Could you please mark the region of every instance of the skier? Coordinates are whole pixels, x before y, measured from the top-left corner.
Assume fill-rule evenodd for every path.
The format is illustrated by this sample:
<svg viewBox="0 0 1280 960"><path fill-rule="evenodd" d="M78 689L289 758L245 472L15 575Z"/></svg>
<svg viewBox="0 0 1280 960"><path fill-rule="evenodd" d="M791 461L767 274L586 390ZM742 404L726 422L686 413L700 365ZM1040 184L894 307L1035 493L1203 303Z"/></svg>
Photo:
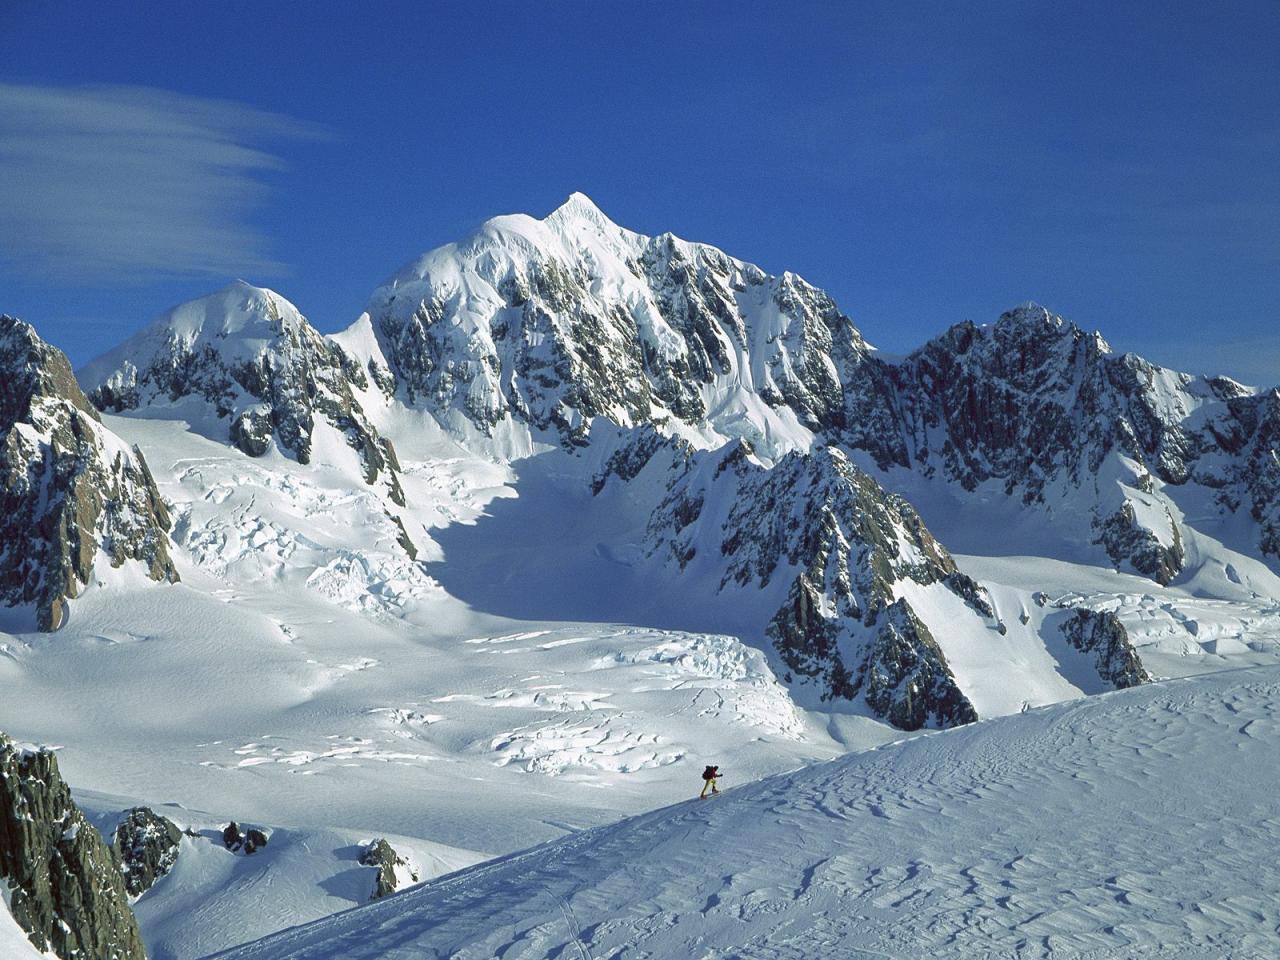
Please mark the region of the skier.
<svg viewBox="0 0 1280 960"><path fill-rule="evenodd" d="M704 782L704 786L699 799L705 799L708 794L708 789L710 789L711 795L718 795L719 792L716 783L717 779L720 775L718 767L713 765L708 765L704 770L702 775Z"/></svg>

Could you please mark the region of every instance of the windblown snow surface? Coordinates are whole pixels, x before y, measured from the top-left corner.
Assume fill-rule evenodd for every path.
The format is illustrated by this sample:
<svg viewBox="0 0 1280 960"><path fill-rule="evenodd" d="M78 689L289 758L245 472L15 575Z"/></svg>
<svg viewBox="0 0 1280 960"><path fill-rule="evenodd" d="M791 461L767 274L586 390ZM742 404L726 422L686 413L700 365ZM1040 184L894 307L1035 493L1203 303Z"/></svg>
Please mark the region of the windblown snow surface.
<svg viewBox="0 0 1280 960"><path fill-rule="evenodd" d="M1280 787L1280 669L1269 667L1226 672L1105 695L898 743L763 780L707 801L692 800L542 846L225 954L222 960L402 960L438 957L528 960L535 958L956 958L995 957L1266 958L1280 953L1280 816L1273 801Z"/></svg>

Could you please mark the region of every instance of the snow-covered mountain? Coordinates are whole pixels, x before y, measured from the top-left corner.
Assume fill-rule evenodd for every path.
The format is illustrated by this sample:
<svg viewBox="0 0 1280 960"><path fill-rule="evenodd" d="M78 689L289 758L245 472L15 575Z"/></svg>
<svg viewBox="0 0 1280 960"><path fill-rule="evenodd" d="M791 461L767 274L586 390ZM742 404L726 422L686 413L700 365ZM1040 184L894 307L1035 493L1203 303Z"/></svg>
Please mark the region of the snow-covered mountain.
<svg viewBox="0 0 1280 960"><path fill-rule="evenodd" d="M78 372L94 403L105 412L167 407L189 397L200 398L220 421L226 420L223 435L249 456L261 456L273 443L305 465L313 458L318 425L327 425L358 455L367 483L384 482L391 502L403 506L395 448L372 427L351 391L368 387L363 369L330 340L320 335L293 305L275 292L237 281L217 293L174 307L145 329Z"/></svg>
<svg viewBox="0 0 1280 960"><path fill-rule="evenodd" d="M0 374L6 385L0 404L0 599L6 607L31 610L36 628L55 631L68 618L67 602L105 573L103 560L113 568L138 567L155 582L179 579L168 550L170 519L141 452L102 426L99 415L81 391L64 354L42 341L31 326L7 315L0 317Z"/></svg>
<svg viewBox="0 0 1280 960"><path fill-rule="evenodd" d="M669 234L649 238L616 226L586 196L576 194L542 221L521 214L494 218L465 240L428 253L404 267L373 293L365 314L338 339L381 374L376 379L409 404L430 409L451 427L499 438L529 434L569 446L587 443L592 418L603 417L623 426L656 423L708 446L739 436L772 454L806 444L813 431L844 424L842 385L867 358L868 346L829 296L789 273L777 278L704 244L688 243Z"/></svg>
<svg viewBox="0 0 1280 960"><path fill-rule="evenodd" d="M572 446L588 443L594 417L623 426L649 425L707 448L740 438L769 460L820 441L863 454L889 485L908 495L923 481L938 481L946 496L970 502L995 495L1021 503L1074 559L1103 560L1166 584L1189 562L1185 512L1199 513L1204 499L1225 516L1245 509L1257 525L1248 547L1277 555L1275 435L1280 397L1219 378L1194 377L1161 368L1133 355L1115 356L1102 338L1032 304L1007 312L993 325L958 324L899 363L882 360L830 297L789 272L778 278L705 244L636 234L616 225L585 197L577 193L542 221L520 215L494 218L465 240L415 259L375 291L363 316L337 339L362 361L385 393L435 416L461 435L479 435L502 455L525 453L540 439Z"/></svg>
<svg viewBox="0 0 1280 960"><path fill-rule="evenodd" d="M1114 356L1104 340L1032 304L1010 311L989 328L961 323L899 362L882 360L827 295L789 273L777 278L708 246L665 235L649 238L617 226L579 194L543 220L514 215L492 219L466 240L423 255L376 290L363 317L337 338L364 364L390 404L424 410L476 449L507 457L528 455L548 441L571 450L592 443L593 423L656 431L703 449L744 440L766 468L795 450L844 449L886 487L917 502L926 522L940 521L947 539L960 512L981 522L984 508L995 499L1014 529L1035 531L1012 548L962 537L969 552L1033 552L1129 570L1162 584L1208 565L1227 581L1232 550L1258 555L1274 548L1275 398L1222 378L1207 379L1165 370L1132 355ZM788 599L792 609L837 609L849 595L828 579L816 593L812 574ZM656 503L652 527L680 522L696 495ZM903 619L898 634L938 634L947 618ZM824 653L837 678L862 671ZM828 694L849 693L860 684L832 682ZM765 487L744 494L764 497L755 513L771 509ZM641 433L632 450L653 442Z"/></svg>
<svg viewBox="0 0 1280 960"><path fill-rule="evenodd" d="M1210 500L1223 514L1246 508L1258 525L1252 539L1254 549L1277 557L1274 508L1277 391L1254 391L1226 378L1197 377L1161 368L1129 353L1116 357L1098 333L1091 334L1036 305L1027 305L1004 314L993 326L959 324L891 368L900 430L888 435L888 443L863 446L882 468L902 467L928 478L939 477L967 492L993 489L1033 509L1065 537L1091 541L1117 565L1166 584L1183 570L1187 557L1184 511L1192 512L1188 499Z"/></svg>
<svg viewBox="0 0 1280 960"><path fill-rule="evenodd" d="M558 449L571 456L601 435L614 457L641 459L662 436L687 448L683 478L669 477L647 523L650 541L666 536L669 559L713 548L729 560L721 579L767 591L785 554L787 588L763 632L791 680L819 679L822 696L851 699L904 725L949 724L979 715L948 664L947 647L1009 630L924 525L936 518L950 535L954 503L974 514L996 497L1005 515L1042 530L1032 551L1130 569L1161 584L1208 563L1230 577L1221 538L1240 548L1237 511L1253 518L1255 555L1274 538L1275 399L1224 379L1207 380L1163 370L1130 355L1115 358L1104 341L1032 304L1009 312L990 328L961 323L900 362L883 361L827 295L789 273L777 278L706 245L633 233L611 222L589 199L577 193L542 221L521 215L494 218L464 240L419 257L378 288L355 325L332 338L321 337L283 297L242 283L180 307L82 372L104 409L154 411L194 399L229 421L231 439L256 456L274 443L306 464L317 430L330 430L359 452L369 484L385 470L387 510L411 557L432 526L409 517L392 440L412 448L440 428L471 453L509 462ZM793 518L788 543L754 570L730 557L754 537L781 499ZM905 526L851 532L847 512L893 500L881 486L918 504ZM695 452L743 442L736 471L692 469ZM730 514L694 523L713 480ZM937 570L915 561L926 541L945 560ZM938 584L953 600L906 596ZM887 537L885 549L867 549L868 538ZM1205 521L1206 502L1226 520Z"/></svg>

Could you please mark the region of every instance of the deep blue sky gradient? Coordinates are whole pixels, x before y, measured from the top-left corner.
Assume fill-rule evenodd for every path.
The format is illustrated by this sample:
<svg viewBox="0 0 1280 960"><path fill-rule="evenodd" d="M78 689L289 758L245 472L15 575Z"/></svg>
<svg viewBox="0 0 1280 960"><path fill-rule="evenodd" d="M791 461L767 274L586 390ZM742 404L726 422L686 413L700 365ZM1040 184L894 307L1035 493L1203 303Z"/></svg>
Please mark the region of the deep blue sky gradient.
<svg viewBox="0 0 1280 960"><path fill-rule="evenodd" d="M1280 383L1280 3L1248 3L351 3L83 3L0 0L0 58L6 83L58 87L120 83L227 100L321 125L328 136L263 143L286 167L260 176L269 188L249 221L287 271L243 278L281 291L326 332L354 320L372 288L405 261L502 212L546 214L574 189L584 191L622 226L705 241L774 272L790 269L830 291L874 344L901 353L963 318L984 322L1031 298L1155 360L1208 373L1224 370L1255 382ZM222 286L217 275L143 275L124 283L43 277L3 255L22 238L0 237L0 310L20 314L81 364L173 304Z"/></svg>

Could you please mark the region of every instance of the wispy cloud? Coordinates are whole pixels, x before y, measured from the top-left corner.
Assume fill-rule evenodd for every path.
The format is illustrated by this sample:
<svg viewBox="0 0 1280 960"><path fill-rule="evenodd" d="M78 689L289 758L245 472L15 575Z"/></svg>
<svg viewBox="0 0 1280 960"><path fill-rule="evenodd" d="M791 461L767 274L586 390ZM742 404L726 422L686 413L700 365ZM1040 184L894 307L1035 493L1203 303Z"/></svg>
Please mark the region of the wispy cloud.
<svg viewBox="0 0 1280 960"><path fill-rule="evenodd" d="M316 140L326 135L320 126L239 104L140 87L102 86L62 88L0 84L0 259L26 274L66 282L137 282L165 274L280 274L284 266L270 255L268 240L250 219L266 198L266 175L285 169L282 160L263 146L285 140Z"/></svg>

